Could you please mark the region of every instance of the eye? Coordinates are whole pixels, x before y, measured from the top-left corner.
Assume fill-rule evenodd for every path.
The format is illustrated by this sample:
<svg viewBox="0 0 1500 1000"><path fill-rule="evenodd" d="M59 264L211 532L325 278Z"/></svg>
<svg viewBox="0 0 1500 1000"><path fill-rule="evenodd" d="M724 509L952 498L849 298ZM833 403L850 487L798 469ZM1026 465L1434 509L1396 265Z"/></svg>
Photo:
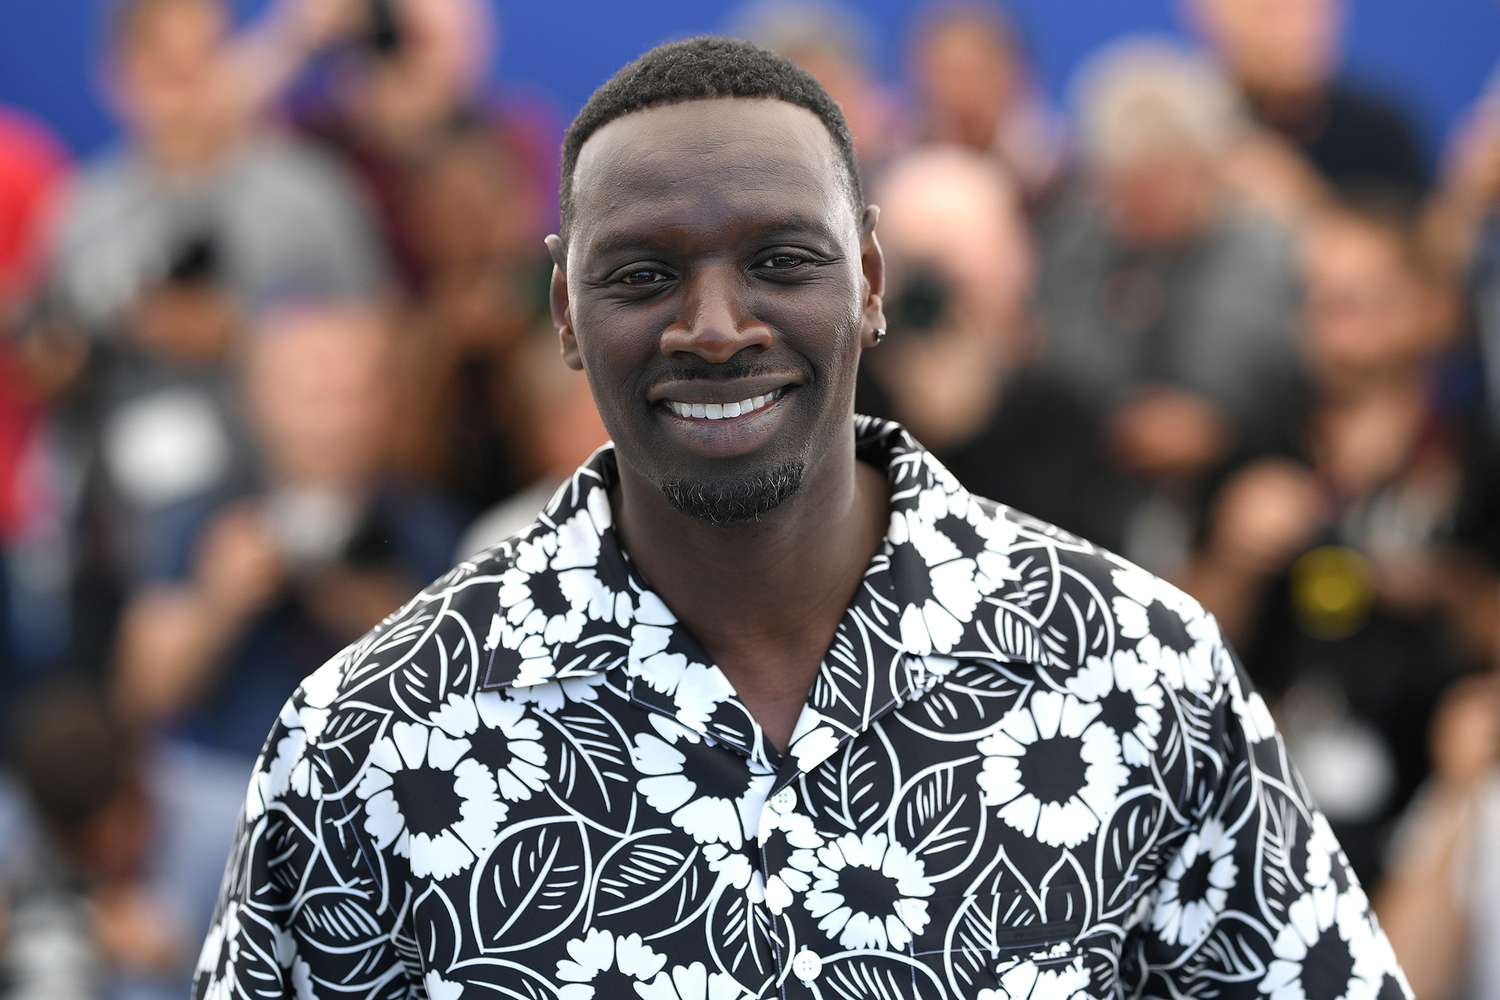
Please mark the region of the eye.
<svg viewBox="0 0 1500 1000"><path fill-rule="evenodd" d="M768 270L779 271L793 270L807 263L811 263L811 259L807 255L788 251L778 251L767 256L762 259L759 266Z"/></svg>
<svg viewBox="0 0 1500 1000"><path fill-rule="evenodd" d="M670 276L658 269L649 267L635 267L621 271L615 280L619 283L628 287L637 288L649 287L670 280Z"/></svg>

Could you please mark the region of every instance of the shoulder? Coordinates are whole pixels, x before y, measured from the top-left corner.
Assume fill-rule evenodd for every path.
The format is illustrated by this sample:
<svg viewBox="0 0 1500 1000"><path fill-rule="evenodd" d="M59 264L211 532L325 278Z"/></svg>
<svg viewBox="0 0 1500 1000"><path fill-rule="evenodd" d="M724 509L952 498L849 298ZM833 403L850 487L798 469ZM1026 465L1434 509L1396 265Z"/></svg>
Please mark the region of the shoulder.
<svg viewBox="0 0 1500 1000"><path fill-rule="evenodd" d="M990 575L1003 574L1002 582L988 598L1002 616L1016 616L1032 629L1037 644L1033 657L1063 684L1085 671L1121 661L1139 662L1156 683L1216 700L1224 645L1216 622L1198 601L1168 581L1118 555L1054 525L996 501L976 497L975 503L989 527L980 533L987 537L986 555L991 561Z"/></svg>
<svg viewBox="0 0 1500 1000"><path fill-rule="evenodd" d="M278 723L281 729L303 730L310 746L337 735L344 757L358 758L344 736L367 726L372 732L384 731L395 721L430 720L452 702L470 698L481 686L496 648L504 640L498 627L501 588L550 528L536 521L521 532L457 563L357 640L342 649L303 681L288 702ZM331 729L330 719L343 720Z"/></svg>

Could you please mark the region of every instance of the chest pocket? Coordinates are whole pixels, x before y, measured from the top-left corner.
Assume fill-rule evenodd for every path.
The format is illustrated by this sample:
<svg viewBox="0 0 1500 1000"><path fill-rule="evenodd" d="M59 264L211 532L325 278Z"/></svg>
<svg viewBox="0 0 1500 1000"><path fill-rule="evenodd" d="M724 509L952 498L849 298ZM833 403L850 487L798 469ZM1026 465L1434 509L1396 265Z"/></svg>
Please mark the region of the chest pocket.
<svg viewBox="0 0 1500 1000"><path fill-rule="evenodd" d="M1082 886L1052 887L1040 898L1028 892L978 893L930 900L928 909L931 919L923 934L912 942L912 958L929 967L946 986L953 1000L971 1000L987 989L986 1000L1045 998L1049 1000L1090 1000L1116 996L1122 943L1119 932L1088 926L1089 899Z"/></svg>

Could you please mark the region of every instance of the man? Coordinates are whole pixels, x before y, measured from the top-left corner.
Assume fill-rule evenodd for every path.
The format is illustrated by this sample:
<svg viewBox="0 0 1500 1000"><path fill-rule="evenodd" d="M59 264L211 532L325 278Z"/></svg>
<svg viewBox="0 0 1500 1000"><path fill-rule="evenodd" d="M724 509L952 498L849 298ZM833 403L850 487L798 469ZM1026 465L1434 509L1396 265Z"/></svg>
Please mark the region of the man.
<svg viewBox="0 0 1500 1000"><path fill-rule="evenodd" d="M383 265L370 222L344 174L332 163L295 144L267 137L249 119L231 70L230 12L223 0L123 0L112 20L108 61L109 94L124 132L124 144L85 169L60 203L48 250L49 290L62 320L103 339L112 337L143 289L196 247L211 246L223 264L223 281L238 303L252 307L286 294L357 296L371 293L382 283Z"/></svg>
<svg viewBox="0 0 1500 1000"><path fill-rule="evenodd" d="M1420 131L1410 112L1379 87L1341 72L1341 38L1348 0L1195 0L1184 7L1191 21L1229 73L1256 121L1285 143L1295 157L1278 168L1280 182L1303 188L1307 179L1318 179L1345 195L1371 190L1416 202L1428 192L1430 174ZM1310 168L1313 178L1296 176Z"/></svg>
<svg viewBox="0 0 1500 1000"><path fill-rule="evenodd" d="M594 94L567 136L552 308L566 361L585 372L613 441L563 486L532 529L459 566L309 678L281 714L253 780L219 915L199 961L198 996L488 996L684 1000L754 997L924 998L1409 995L1357 883L1288 768L1273 727L1200 608L1162 582L1055 529L967 493L897 426L852 417L856 362L883 337L883 261L842 118L823 90L784 60L744 43L702 38L653 50Z"/></svg>
<svg viewBox="0 0 1500 1000"><path fill-rule="evenodd" d="M1240 434L1274 408L1298 367L1291 334L1296 298L1294 254L1280 230L1239 207L1222 176L1239 122L1235 96L1212 66L1170 42L1134 37L1097 52L1079 74L1076 105L1081 171L1079 185L1060 200L1041 226L1037 303L1048 365L1106 412L1105 434L1113 465L1133 481L1123 550L1131 559L1156 569L1178 566L1191 536L1203 477L1223 460Z"/></svg>

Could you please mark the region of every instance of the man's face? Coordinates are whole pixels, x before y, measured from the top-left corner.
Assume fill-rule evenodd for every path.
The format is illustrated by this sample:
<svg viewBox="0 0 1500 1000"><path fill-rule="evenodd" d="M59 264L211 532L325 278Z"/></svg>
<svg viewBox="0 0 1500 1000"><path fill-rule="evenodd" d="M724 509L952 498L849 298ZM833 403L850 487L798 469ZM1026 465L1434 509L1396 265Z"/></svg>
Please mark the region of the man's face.
<svg viewBox="0 0 1500 1000"><path fill-rule="evenodd" d="M715 99L664 106L624 116L600 129L584 144L574 174L570 241L549 240L555 261L553 307L567 363L586 372L604 424L617 445L623 476L663 491L676 508L712 521L728 522L761 516L798 490L805 469L811 482L828 450L850 439L855 375L861 346L884 321L879 311L884 269L873 235L873 211L857 219L836 145L818 118L805 109L775 100Z"/></svg>

